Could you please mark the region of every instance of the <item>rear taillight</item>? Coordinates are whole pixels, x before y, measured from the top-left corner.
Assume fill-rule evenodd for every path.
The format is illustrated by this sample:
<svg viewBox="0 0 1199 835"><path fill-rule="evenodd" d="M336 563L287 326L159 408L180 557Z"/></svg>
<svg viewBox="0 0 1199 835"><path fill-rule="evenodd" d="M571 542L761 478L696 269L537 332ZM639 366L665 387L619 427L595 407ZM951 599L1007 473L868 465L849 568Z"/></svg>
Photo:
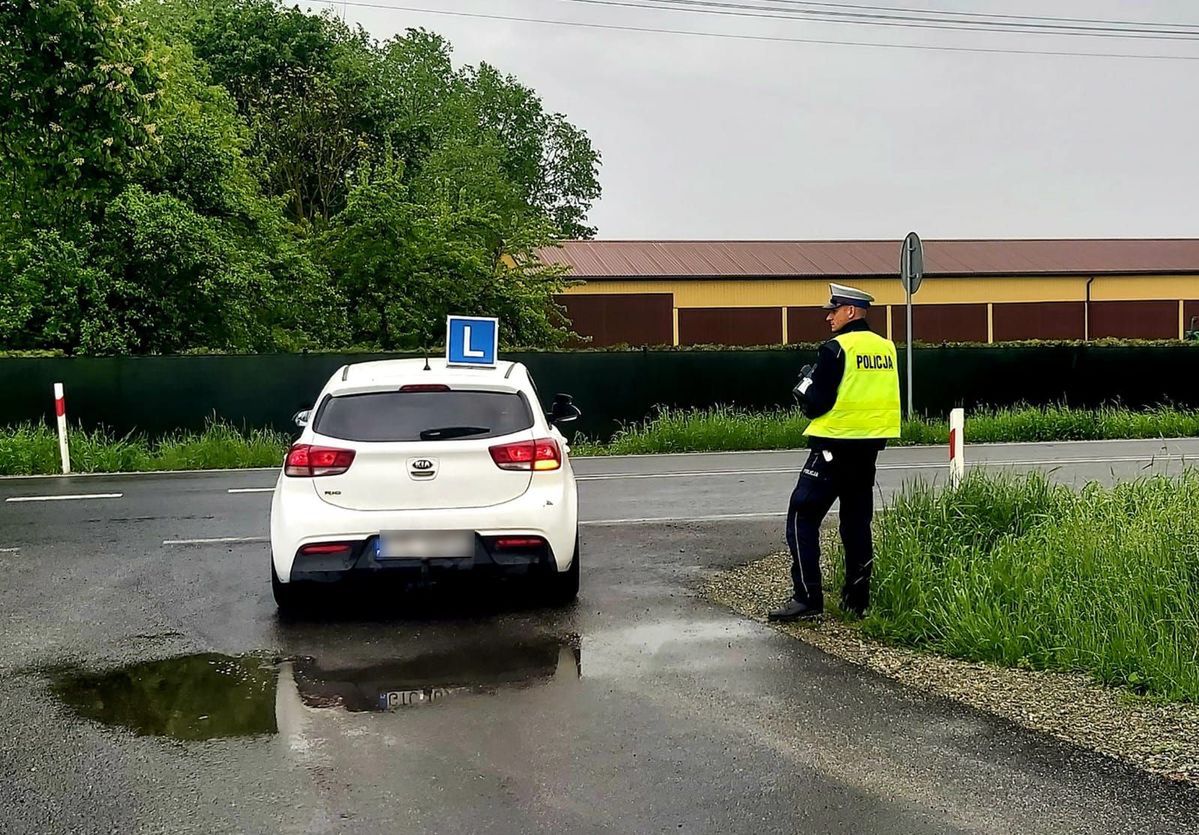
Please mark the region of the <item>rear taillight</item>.
<svg viewBox="0 0 1199 835"><path fill-rule="evenodd" d="M405 393L436 392L447 392L452 391L448 385L440 384L409 384L401 387L399 391Z"/></svg>
<svg viewBox="0 0 1199 835"><path fill-rule="evenodd" d="M561 450L556 440L549 438L496 446L490 448L490 453L497 466L502 469L517 471L548 471L560 469L562 463Z"/></svg>
<svg viewBox="0 0 1199 835"><path fill-rule="evenodd" d="M301 555L317 556L316 555L326 556L344 554L348 554L354 547L353 543L313 543L301 547L299 551Z"/></svg>
<svg viewBox="0 0 1199 835"><path fill-rule="evenodd" d="M544 546L545 541L539 537L500 537L493 542L497 550L529 550L538 549Z"/></svg>
<svg viewBox="0 0 1199 835"><path fill-rule="evenodd" d="M293 477L318 477L344 474L350 467L355 457L355 452L351 450L323 447L304 444L296 444L289 450L285 464L285 475Z"/></svg>

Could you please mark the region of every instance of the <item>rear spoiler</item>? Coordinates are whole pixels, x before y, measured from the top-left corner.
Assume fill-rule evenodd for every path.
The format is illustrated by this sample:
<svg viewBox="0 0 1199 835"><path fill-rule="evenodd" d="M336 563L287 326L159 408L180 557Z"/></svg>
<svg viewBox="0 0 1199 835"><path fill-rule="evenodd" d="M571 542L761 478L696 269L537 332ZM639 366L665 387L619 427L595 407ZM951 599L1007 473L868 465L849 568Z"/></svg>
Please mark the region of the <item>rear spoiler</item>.
<svg viewBox="0 0 1199 835"><path fill-rule="evenodd" d="M506 393L518 393L522 390L517 386L504 380L474 381L459 379L431 379L422 377L417 379L410 378L387 380L378 380L364 379L351 386L339 386L328 393L335 397L361 394L398 392L401 387L407 384L444 384L452 391L472 391Z"/></svg>

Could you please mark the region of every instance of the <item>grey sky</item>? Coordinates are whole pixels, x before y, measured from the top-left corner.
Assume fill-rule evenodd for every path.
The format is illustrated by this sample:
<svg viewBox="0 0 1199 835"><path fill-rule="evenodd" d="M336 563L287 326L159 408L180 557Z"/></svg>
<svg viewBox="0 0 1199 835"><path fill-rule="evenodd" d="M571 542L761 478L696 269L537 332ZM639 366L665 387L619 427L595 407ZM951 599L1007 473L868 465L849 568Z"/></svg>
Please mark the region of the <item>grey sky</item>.
<svg viewBox="0 0 1199 835"><path fill-rule="evenodd" d="M591 214L602 238L900 238L912 228L926 237L1199 237L1199 61L1155 61L957 53L730 40L492 21L349 6L346 15L381 39L411 26L433 29L451 39L458 62L489 61L537 90L546 104L586 130L603 155L603 198ZM560 0L370 0L377 3L577 21L793 37L1028 49L1199 55L1199 41L1164 44L1138 40L956 33L766 20L596 7ZM873 5L1199 24L1199 4L1191 0L1027 0L996 2L953 0L870 0Z"/></svg>

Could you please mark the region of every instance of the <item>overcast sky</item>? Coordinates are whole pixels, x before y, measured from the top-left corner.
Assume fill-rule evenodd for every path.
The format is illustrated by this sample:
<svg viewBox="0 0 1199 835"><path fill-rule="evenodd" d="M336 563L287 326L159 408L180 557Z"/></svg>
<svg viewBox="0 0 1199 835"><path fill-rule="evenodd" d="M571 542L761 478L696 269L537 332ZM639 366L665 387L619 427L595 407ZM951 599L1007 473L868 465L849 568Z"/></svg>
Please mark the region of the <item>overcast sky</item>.
<svg viewBox="0 0 1199 835"><path fill-rule="evenodd" d="M567 27L347 6L345 14L381 39L415 26L439 31L452 42L459 63L490 62L537 90L548 109L561 112L587 131L603 155L602 198L590 216L601 238L761 239L900 238L913 228L927 238L1076 237L1199 237L1199 62L962 53L742 40ZM1199 59L1199 43L930 31L742 18L594 6L568 0L368 0L380 4L617 25L802 38L999 48L1188 55ZM844 0L866 5L1199 24L1199 3L1191 0ZM786 6L778 0L735 0L740 3Z"/></svg>

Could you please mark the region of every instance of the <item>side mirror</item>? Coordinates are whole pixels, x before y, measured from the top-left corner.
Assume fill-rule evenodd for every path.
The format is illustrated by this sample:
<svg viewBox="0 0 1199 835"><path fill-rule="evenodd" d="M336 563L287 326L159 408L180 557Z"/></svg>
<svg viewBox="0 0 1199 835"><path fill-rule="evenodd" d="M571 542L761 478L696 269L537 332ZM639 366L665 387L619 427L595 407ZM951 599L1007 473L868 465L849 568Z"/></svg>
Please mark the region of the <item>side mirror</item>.
<svg viewBox="0 0 1199 835"><path fill-rule="evenodd" d="M293 421L297 427L303 428L307 426L311 417L311 410L303 410L296 413L293 417Z"/></svg>
<svg viewBox="0 0 1199 835"><path fill-rule="evenodd" d="M549 416L551 423L558 425L569 423L578 419L582 414L580 409L575 405L571 396L567 394L557 394L554 398Z"/></svg>

